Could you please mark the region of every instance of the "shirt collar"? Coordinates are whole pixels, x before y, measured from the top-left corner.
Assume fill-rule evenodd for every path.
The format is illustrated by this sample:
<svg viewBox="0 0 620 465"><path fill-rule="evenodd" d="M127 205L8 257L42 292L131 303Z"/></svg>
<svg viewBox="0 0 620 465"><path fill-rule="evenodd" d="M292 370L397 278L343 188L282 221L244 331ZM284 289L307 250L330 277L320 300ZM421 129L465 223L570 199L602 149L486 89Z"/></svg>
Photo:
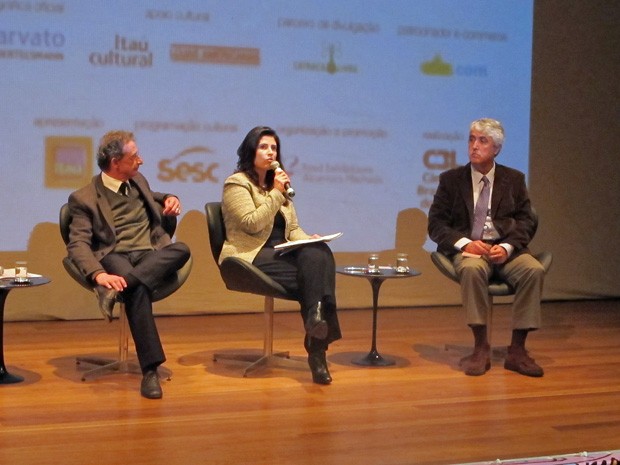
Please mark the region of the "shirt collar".
<svg viewBox="0 0 620 465"><path fill-rule="evenodd" d="M494 162L493 166L489 172L485 175L484 175L473 168L473 165L471 168L472 181L474 186L478 186L481 181L483 176L486 176L490 183L490 185L493 185L496 166Z"/></svg>
<svg viewBox="0 0 620 465"><path fill-rule="evenodd" d="M101 176L102 180L104 186L114 192L118 192L120 186L123 182L108 175L104 172L101 172Z"/></svg>

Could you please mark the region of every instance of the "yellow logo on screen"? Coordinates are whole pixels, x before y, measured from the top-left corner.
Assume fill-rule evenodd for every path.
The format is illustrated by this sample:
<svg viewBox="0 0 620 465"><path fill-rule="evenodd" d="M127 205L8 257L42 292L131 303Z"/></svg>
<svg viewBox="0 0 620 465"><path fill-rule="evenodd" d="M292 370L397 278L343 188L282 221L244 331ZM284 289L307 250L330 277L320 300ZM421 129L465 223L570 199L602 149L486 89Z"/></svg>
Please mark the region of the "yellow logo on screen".
<svg viewBox="0 0 620 465"><path fill-rule="evenodd" d="M451 76L454 74L452 64L451 64L443 59L440 54L436 54L432 60L427 61L423 62L420 66L421 71L423 74L439 76Z"/></svg>
<svg viewBox="0 0 620 465"><path fill-rule="evenodd" d="M65 188L76 189L88 183L93 175L93 145L91 137L74 137L50 136L45 138L45 188Z"/></svg>

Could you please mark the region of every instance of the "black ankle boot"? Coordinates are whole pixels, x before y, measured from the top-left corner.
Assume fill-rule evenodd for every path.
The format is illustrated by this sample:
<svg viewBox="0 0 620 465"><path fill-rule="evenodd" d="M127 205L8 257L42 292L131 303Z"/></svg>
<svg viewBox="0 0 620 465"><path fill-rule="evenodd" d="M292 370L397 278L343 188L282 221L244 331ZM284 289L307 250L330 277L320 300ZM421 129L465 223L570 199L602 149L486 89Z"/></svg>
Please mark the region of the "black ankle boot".
<svg viewBox="0 0 620 465"><path fill-rule="evenodd" d="M318 339L326 339L328 331L328 327L326 322L323 318L322 313L322 305L320 301L309 310L305 323L305 330L308 336Z"/></svg>
<svg viewBox="0 0 620 465"><path fill-rule="evenodd" d="M319 384L327 385L331 383L332 379L328 370L325 351L317 351L309 353L308 357L308 361L312 374L313 382Z"/></svg>

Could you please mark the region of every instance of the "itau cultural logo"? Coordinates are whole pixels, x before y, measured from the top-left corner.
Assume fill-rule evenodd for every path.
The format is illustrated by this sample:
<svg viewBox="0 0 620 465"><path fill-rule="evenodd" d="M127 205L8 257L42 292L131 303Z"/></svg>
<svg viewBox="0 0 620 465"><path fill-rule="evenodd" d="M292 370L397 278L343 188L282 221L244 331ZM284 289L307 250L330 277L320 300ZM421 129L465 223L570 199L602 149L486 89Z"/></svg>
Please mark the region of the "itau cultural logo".
<svg viewBox="0 0 620 465"><path fill-rule="evenodd" d="M153 66L153 54L150 50L148 41L144 40L136 40L122 35L116 34L114 38L113 48L106 52L92 52L89 56L89 62L94 66L106 66L130 68L148 68Z"/></svg>

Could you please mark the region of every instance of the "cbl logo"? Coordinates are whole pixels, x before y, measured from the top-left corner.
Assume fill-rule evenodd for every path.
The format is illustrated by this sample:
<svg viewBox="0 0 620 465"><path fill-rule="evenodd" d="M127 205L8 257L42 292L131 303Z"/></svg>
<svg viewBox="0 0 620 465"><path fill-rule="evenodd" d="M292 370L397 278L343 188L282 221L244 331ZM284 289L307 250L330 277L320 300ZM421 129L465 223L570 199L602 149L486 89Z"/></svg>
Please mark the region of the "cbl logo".
<svg viewBox="0 0 620 465"><path fill-rule="evenodd" d="M456 160L456 150L449 150L431 149L424 152L423 158L424 166L428 169L441 170L445 170L457 167Z"/></svg>
<svg viewBox="0 0 620 465"><path fill-rule="evenodd" d="M206 182L218 183L219 179L215 176L215 171L219 166L218 162L186 161L188 157L199 155L201 159L206 155L210 155L215 152L211 149L204 146L194 146L184 150L172 158L161 160L158 164L159 171L158 177L161 181L170 182L175 181L201 183Z"/></svg>

